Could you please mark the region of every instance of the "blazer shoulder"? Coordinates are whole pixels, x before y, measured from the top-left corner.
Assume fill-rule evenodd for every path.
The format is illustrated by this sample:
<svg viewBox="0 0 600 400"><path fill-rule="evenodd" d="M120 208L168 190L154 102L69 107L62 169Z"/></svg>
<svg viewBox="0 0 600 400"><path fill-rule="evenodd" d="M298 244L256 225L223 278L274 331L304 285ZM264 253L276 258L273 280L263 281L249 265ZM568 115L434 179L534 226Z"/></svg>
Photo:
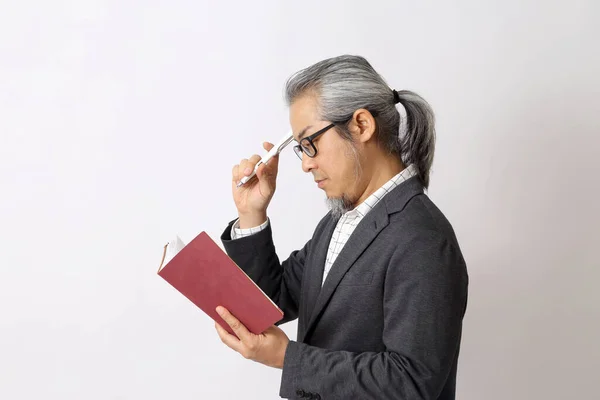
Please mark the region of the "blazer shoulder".
<svg viewBox="0 0 600 400"><path fill-rule="evenodd" d="M402 211L392 216L393 224L400 230L405 233L412 232L419 235L426 235L431 237L444 238L454 244L458 244L455 231L450 221L435 203L423 192L412 197L406 204Z"/></svg>

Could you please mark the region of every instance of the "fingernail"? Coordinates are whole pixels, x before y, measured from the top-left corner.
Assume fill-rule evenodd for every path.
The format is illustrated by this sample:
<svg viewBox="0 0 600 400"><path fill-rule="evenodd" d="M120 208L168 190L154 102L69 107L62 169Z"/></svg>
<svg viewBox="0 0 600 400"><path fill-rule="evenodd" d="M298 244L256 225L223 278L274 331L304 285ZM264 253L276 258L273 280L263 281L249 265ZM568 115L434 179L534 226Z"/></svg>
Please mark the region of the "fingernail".
<svg viewBox="0 0 600 400"><path fill-rule="evenodd" d="M216 309L216 312L220 315L224 314L223 313L222 309L219 305Z"/></svg>
<svg viewBox="0 0 600 400"><path fill-rule="evenodd" d="M248 167L244 170L244 174L250 174L252 170L250 170L252 169Z"/></svg>

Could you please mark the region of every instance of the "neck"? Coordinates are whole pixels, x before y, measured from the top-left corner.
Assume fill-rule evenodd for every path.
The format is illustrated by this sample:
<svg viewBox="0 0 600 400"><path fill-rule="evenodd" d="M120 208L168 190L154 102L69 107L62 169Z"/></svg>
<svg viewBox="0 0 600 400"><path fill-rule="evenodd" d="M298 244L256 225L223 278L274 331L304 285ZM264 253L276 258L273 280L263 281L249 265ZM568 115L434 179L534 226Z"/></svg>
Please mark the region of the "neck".
<svg viewBox="0 0 600 400"><path fill-rule="evenodd" d="M363 189L359 191L359 197L354 206L357 206L363 202L372 194L380 188L393 177L406 168L396 154L389 155L387 154L384 156L381 155L370 157L371 160L378 160L374 163L370 164L367 169L365 162L365 167L363 170L366 180L366 184L364 184Z"/></svg>

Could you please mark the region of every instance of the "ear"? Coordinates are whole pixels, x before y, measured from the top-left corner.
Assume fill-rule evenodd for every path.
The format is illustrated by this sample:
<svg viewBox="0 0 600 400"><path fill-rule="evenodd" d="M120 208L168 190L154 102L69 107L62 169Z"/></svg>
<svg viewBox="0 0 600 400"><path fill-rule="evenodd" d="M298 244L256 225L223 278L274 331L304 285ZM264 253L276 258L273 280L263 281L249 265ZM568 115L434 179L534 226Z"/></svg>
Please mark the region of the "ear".
<svg viewBox="0 0 600 400"><path fill-rule="evenodd" d="M376 125L376 121L372 114L368 110L364 109L359 109L354 112L352 120L349 126L350 131L357 142L361 143L365 143L369 141L375 139Z"/></svg>

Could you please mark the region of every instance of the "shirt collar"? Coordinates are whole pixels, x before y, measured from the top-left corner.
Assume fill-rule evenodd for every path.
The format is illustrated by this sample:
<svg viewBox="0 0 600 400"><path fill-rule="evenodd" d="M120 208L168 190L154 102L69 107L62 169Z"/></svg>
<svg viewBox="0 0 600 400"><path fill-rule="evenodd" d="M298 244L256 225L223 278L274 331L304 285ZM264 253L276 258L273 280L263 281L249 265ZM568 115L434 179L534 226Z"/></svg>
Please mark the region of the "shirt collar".
<svg viewBox="0 0 600 400"><path fill-rule="evenodd" d="M363 217L388 193L403 182L409 179L417 174L416 166L414 164L410 164L409 166L394 176L373 193L360 204L352 210L344 214L349 217Z"/></svg>

